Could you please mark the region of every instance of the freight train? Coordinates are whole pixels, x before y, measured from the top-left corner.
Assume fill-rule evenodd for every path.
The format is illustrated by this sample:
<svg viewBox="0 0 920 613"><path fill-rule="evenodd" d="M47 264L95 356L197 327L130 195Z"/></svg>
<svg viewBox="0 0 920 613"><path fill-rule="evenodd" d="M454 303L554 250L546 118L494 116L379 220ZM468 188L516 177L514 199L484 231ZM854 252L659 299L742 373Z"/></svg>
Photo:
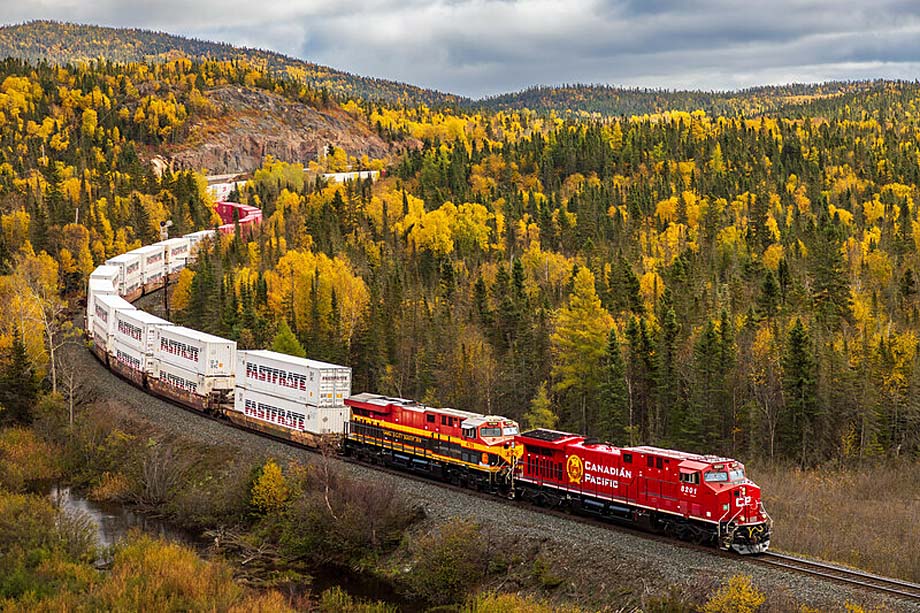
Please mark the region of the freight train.
<svg viewBox="0 0 920 613"><path fill-rule="evenodd" d="M200 412L220 416L238 426L313 448L331 448L367 463L390 466L513 499L554 508L562 508L643 527L651 531L746 554L762 553L769 547L773 522L762 505L760 488L746 477L744 465L730 458L692 454L649 446L620 447L576 434L545 429L520 432L516 422L505 417L429 406L410 400L371 393L351 394L351 368L267 351L238 351L235 342L174 324L135 308L130 302L160 287L195 259L206 243L228 233L248 234L261 222L261 210L245 205L220 201L215 207L224 224L217 228L155 243L112 258L92 272L87 285L86 334L97 357L114 372L147 392Z"/></svg>

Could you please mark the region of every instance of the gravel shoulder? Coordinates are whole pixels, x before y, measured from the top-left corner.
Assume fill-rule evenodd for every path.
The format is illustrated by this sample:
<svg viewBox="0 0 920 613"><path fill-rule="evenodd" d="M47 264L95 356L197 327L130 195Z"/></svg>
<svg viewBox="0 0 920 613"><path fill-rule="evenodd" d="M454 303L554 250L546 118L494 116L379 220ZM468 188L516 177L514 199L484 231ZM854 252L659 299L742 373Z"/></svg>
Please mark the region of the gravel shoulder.
<svg viewBox="0 0 920 613"><path fill-rule="evenodd" d="M592 525L516 507L511 504L445 489L434 483L405 478L333 459L337 467L359 479L370 479L394 489L399 495L415 501L425 509L427 518L418 529L426 530L452 518L470 519L524 551L538 551L549 563L553 573L565 581L551 593L550 598L576 602L589 607L619 607L637 602L642 595L666 592L669 587L701 593L735 574L752 575L755 585L766 593L772 610L787 610L802 604L829 610L841 610L847 601L873 607L882 606L891 611L917 610L914 605L815 578L766 567L753 562L653 540L631 532ZM267 456L309 464L321 458L317 454L246 432L198 415L146 394L110 373L84 346L66 347L67 356L85 387L120 410L148 422L165 436L236 449L241 454L254 457Z"/></svg>

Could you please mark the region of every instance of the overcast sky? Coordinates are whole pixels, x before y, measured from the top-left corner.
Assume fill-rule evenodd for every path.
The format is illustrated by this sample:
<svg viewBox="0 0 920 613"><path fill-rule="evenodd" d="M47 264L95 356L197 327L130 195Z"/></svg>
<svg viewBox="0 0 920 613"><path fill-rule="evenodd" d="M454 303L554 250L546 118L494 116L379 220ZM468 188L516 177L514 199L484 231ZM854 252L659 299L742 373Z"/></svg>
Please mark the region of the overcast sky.
<svg viewBox="0 0 920 613"><path fill-rule="evenodd" d="M884 77L914 80L920 76L920 0L774 0L606 0L317 0L0 0L0 23L14 23L38 18L116 26L138 27L271 50L359 74L397 80L474 97L516 90L535 84L590 83L681 89L735 89L754 85Z"/></svg>

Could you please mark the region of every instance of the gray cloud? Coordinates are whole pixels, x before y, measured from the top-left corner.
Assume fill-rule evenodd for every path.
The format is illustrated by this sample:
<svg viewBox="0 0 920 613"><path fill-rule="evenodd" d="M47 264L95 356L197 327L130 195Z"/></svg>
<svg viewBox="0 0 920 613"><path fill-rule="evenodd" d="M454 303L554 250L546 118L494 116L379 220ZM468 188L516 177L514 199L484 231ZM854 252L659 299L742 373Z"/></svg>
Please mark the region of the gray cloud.
<svg viewBox="0 0 920 613"><path fill-rule="evenodd" d="M903 0L881 0L871 3L855 0L781 0L759 3L732 0L571 0L564 2L545 0L220 0L146 0L22 0L0 7L0 21L9 23L38 18L147 28L273 50L359 74L394 79L476 97L518 89L531 85L583 82L645 87L727 89L777 83L883 77L915 79L920 74L920 3Z"/></svg>

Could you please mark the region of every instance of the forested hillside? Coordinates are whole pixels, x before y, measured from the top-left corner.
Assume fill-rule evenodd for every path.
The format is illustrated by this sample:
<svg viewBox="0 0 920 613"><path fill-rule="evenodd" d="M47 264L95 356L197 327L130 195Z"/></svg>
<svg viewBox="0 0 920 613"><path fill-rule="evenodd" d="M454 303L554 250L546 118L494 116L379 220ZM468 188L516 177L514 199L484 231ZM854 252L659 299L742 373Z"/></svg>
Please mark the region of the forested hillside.
<svg viewBox="0 0 920 613"><path fill-rule="evenodd" d="M251 242L228 237L180 280L173 299L182 321L238 340L243 348L301 344L309 356L352 364L356 387L578 431L623 443L645 442L749 458L779 458L803 464L917 454L920 435L918 343L920 247L917 84L890 83L809 102L806 113L748 118L677 112L603 120L560 120L527 110L464 112L351 101L341 105L301 82L244 62L179 60L150 64L95 63L66 68L8 60L0 64L0 211L2 224L0 296L0 349L11 390L2 419L18 419L39 375L55 385L54 337L30 334L36 324L50 333L65 327L61 295L78 295L88 272L106 258L154 238L159 221L171 217L176 233L213 224L202 178L191 172L154 174L147 160L188 140L195 120L211 112L207 96L218 87L242 86L352 117L387 142L408 143L400 157L360 162L388 168L379 183L327 186L305 177L302 166L268 158L239 197L264 208L266 222ZM338 150L314 170L360 164L348 151Z"/></svg>
<svg viewBox="0 0 920 613"><path fill-rule="evenodd" d="M181 58L218 61L240 61L263 70L275 78L293 79L329 98L344 102L350 99L374 100L391 105L442 107L461 107L469 112L528 109L543 114L553 113L571 117L644 115L666 112L703 110L714 116L757 116L767 113L781 113L785 116L798 117L814 113L815 102L822 101L834 103L845 97L849 99L886 88L887 82L837 82L756 87L738 91L718 92L633 89L607 85L585 85L539 86L478 100L386 80L357 75L265 50L237 47L224 43L205 41L141 29L115 28L48 21L33 21L26 23L0 27L0 59L7 56L35 63L43 61L59 64L90 62L103 58L107 61L121 63L162 63Z"/></svg>
<svg viewBox="0 0 920 613"><path fill-rule="evenodd" d="M457 102L459 97L402 83L357 75L265 50L236 47L225 43L205 41L141 29L115 28L48 21L34 21L26 23L0 27L0 58L8 56L32 62L47 61L59 64L94 61L101 58L117 63L150 62L163 62L183 57L194 60L235 61L241 60L260 67L274 76L288 76L328 95L344 101L351 97L380 100L393 104L403 102L411 104L448 105Z"/></svg>
<svg viewBox="0 0 920 613"><path fill-rule="evenodd" d="M576 116L627 116L660 113L668 111L688 111L703 110L712 115L732 116L743 115L748 117L771 113L781 113L786 116L797 116L808 112L812 102L855 95L884 88L887 82L862 82L831 82L819 84L799 84L757 87L738 91L716 92L626 88L607 85L587 85L539 86L484 99L479 104L484 108L495 110L515 110L528 109L544 113L551 112Z"/></svg>
<svg viewBox="0 0 920 613"><path fill-rule="evenodd" d="M369 121L424 137L424 147L406 155L384 183L316 189L303 183L298 169L275 163L260 171L242 198L261 204L269 218L258 241L226 246L178 289L189 322L258 347L270 342L278 319L286 320L310 355L352 364L357 387L522 419L530 425L557 426L620 442L643 442L748 457L786 458L801 463L917 453L920 434L918 340L918 153L915 129L916 86L890 84L865 97L861 107L828 107L828 119L714 118L702 113L674 113L603 122L545 122L530 112L456 116L425 112L373 111Z"/></svg>

